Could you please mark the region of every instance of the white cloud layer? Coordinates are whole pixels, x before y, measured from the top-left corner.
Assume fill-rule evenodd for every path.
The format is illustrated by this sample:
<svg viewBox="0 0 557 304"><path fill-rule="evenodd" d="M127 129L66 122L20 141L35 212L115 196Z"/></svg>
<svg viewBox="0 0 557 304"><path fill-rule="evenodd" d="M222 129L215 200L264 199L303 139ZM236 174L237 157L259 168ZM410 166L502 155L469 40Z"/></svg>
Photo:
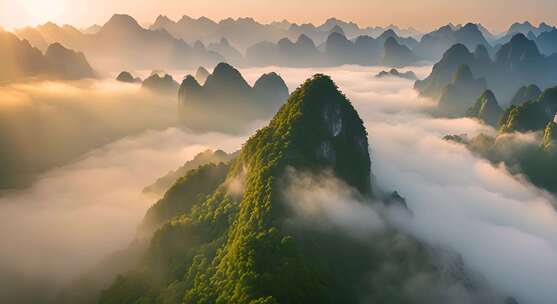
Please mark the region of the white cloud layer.
<svg viewBox="0 0 557 304"><path fill-rule="evenodd" d="M446 247L461 254L467 266L487 279L492 286L502 293L512 295L521 303L557 304L557 215L552 206L554 198L525 181L511 176L503 166L494 166L472 154L463 147L440 139L447 134L495 132L469 119L434 119L425 112L434 105L431 101L419 98L412 89L412 83L406 80L373 78L379 68L349 67L319 70L277 68L271 67L242 70L251 83L263 72L276 71L283 77L292 90L308 77L317 72L330 74L342 90L353 102L365 122L369 134L372 158L372 170L379 187L387 191L398 190L405 198L415 217L396 222L407 232L432 245ZM133 237L136 226L153 200L142 196L141 189L166 172L177 167L197 152L207 148L222 148L229 151L239 148L245 137L234 137L216 134L193 134L174 129L162 131L149 131L140 135L119 140L89 153L76 162L48 172L30 189L13 193L0 199L0 239L3 243L0 260L29 273L56 274L63 280L85 269L109 252L126 246ZM334 213L329 206L336 206L334 200L343 196L323 198L323 192L315 191L311 200L325 202L311 207L315 214L324 215L351 231L345 216L355 212L363 216L369 213L351 202L343 205L342 213ZM421 78L429 72L430 67L414 69Z"/></svg>

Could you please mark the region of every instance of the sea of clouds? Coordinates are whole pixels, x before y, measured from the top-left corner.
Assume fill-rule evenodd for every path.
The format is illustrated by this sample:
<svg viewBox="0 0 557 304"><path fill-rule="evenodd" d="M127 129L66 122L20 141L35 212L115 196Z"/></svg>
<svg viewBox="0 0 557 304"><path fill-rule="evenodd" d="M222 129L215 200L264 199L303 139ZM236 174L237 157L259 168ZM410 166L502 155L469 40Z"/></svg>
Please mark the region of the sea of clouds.
<svg viewBox="0 0 557 304"><path fill-rule="evenodd" d="M503 165L494 165L472 154L463 146L442 140L446 134L467 134L472 136L482 132L493 135L495 131L470 119L435 119L427 113L436 103L419 97L408 80L374 78L381 68L345 66L326 69L300 69L272 67L245 69L241 71L252 85L262 73L275 71L284 78L291 91L314 73L329 74L355 106L365 123L369 136L374 186L387 192L397 190L405 199L414 216L391 219L399 228L432 246L441 246L460 254L466 266L486 279L490 285L502 294L513 296L520 303L557 303L557 214L553 208L554 198L549 194L533 186L523 178L511 175ZM29 188L12 192L0 198L0 239L4 245L0 253L0 264L28 275L52 278L62 284L86 270L111 252L125 247L134 237L136 229L146 210L157 199L141 194L144 187L207 148L220 149L231 152L239 148L250 134L235 135L195 133L165 125L164 117L172 117L174 105L144 101L131 108L145 118L155 107L156 123L144 128L136 126L137 120L133 120L133 132L121 131L120 137L44 174ZM329 216L334 223L350 233L352 223L358 229L380 229L385 223L371 210L361 208L360 202L348 201L340 214L332 214L327 206L339 207L330 200L344 195L340 189L335 197L323 192L315 192L312 200L325 202L308 207L312 214ZM68 91L96 98L75 98L80 106L92 107L90 103L102 103L102 98L123 100L117 112L124 117L129 114L125 106L133 102L136 87L124 86L125 94L111 84L102 86L107 94L76 89ZM423 78L430 72L431 66L411 69ZM18 105L21 101L12 89L9 104ZM23 94L28 104L39 98ZM178 80L188 71L173 72ZM71 107L69 100L64 105L56 104L60 108ZM371 214L369 224L361 215Z"/></svg>

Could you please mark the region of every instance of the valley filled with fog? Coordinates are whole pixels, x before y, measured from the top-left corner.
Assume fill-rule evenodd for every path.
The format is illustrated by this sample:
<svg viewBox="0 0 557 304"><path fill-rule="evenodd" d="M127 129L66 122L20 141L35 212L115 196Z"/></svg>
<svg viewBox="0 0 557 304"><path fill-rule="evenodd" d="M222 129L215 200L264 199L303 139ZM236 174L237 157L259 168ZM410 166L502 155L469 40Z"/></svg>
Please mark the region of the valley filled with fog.
<svg viewBox="0 0 557 304"><path fill-rule="evenodd" d="M267 124L265 120L254 121L235 133L194 131L177 126L176 96L151 95L140 90L140 84L125 84L111 80L85 80L73 82L41 82L31 85L12 85L2 90L5 130L17 130L12 135L21 141L37 129L44 133L39 151L30 146L17 149L29 159L41 159L49 164L29 164L46 170L20 188L7 191L0 198L0 239L4 241L0 255L1 283L55 297L57 292L94 268L108 256L127 247L137 235L137 229L147 210L159 197L144 193L142 189L207 149L221 149L229 153L237 151L256 130ZM332 68L294 68L268 67L239 69L251 86L264 73L275 72L283 78L291 93L306 79L317 73L329 74L358 112L368 132L373 186L378 193L398 192L405 199L412 216L389 209L387 218L399 229L434 248L459 255L470 274L495 294L514 297L521 303L557 303L557 216L554 196L530 183L526 177L511 173L503 163L494 164L470 152L465 146L442 139L448 134L466 134L471 137L483 133L494 135L497 131L470 118L442 118L431 115L437 102L421 96L413 88L413 81L397 78L379 78L375 76L386 67L344 66ZM333 197L338 199L314 207L321 211L313 214L318 220L360 235L385 229L382 223L371 223L380 210L343 200L342 191L336 191L338 196L317 196L313 200ZM482 297L456 284L444 291L452 303L472 303ZM431 72L432 66L405 67L402 71L413 70L421 80ZM195 71L180 70L170 72L176 80ZM134 75L146 77L149 72L135 71ZM29 121L35 124L31 129L23 124Z"/></svg>

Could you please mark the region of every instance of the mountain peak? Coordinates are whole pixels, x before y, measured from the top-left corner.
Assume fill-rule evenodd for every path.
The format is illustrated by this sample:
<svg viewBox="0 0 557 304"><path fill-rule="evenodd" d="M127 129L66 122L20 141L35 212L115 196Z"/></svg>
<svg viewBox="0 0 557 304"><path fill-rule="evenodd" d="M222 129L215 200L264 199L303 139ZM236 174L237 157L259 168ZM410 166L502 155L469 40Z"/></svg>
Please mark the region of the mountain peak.
<svg viewBox="0 0 557 304"><path fill-rule="evenodd" d="M207 77L206 85L211 86L211 83L217 81L215 82L225 81L222 83L231 83L229 84L235 83L244 87L249 86L242 76L240 72L228 63L220 62L214 69L212 74Z"/></svg>
<svg viewBox="0 0 557 304"><path fill-rule="evenodd" d="M155 25L157 23L174 23L171 19L164 15L158 15L158 16L155 21Z"/></svg>
<svg viewBox="0 0 557 304"><path fill-rule="evenodd" d="M195 75L195 79L200 83L204 83L210 74L206 68L200 66L197 70Z"/></svg>
<svg viewBox="0 0 557 304"><path fill-rule="evenodd" d="M109 20L109 21L102 26L101 31L118 30L134 30L143 28L139 24L134 18L129 15L125 14L114 14Z"/></svg>
<svg viewBox="0 0 557 304"><path fill-rule="evenodd" d="M315 46L315 45L312 39L306 35L305 34L301 34L298 38L296 42L296 44L305 45L311 45Z"/></svg>
<svg viewBox="0 0 557 304"><path fill-rule="evenodd" d="M542 93L540 88L537 86L533 84L526 86L522 86L516 93L512 99L510 103L510 105L520 105L529 100L536 98Z"/></svg>
<svg viewBox="0 0 557 304"><path fill-rule="evenodd" d="M478 25L473 23L467 23L467 24L463 26L460 30L471 31L476 31L480 32Z"/></svg>
<svg viewBox="0 0 557 304"><path fill-rule="evenodd" d="M539 58L542 56L535 42L528 39L523 33L519 33L514 35L510 41L506 44L502 46L496 55L496 62L500 64L512 64L528 59L535 58Z"/></svg>
<svg viewBox="0 0 557 304"><path fill-rule="evenodd" d="M370 160L368 148L367 134L362 121L350 102L340 91L329 75L317 74L305 82L293 92L287 102L272 120L268 128L272 131L268 134L278 134L285 132L292 142L289 149L294 149L298 151L294 153L286 153L288 159L287 163L297 164L308 163L314 168L318 165L332 168L337 176L363 193L371 193L370 182ZM295 160L301 156L305 161Z"/></svg>
<svg viewBox="0 0 557 304"><path fill-rule="evenodd" d="M398 38L398 36L394 30L392 29L388 29L382 33L378 38L378 39L382 39L385 40L391 37Z"/></svg>
<svg viewBox="0 0 557 304"><path fill-rule="evenodd" d="M518 33L512 37L510 41L510 43L515 44L520 44L527 43L527 42L529 39L522 33Z"/></svg>
<svg viewBox="0 0 557 304"><path fill-rule="evenodd" d="M492 126L497 126L500 118L503 113L503 109L500 107L494 94L491 90L486 90L477 100L475 104L469 109L466 115L467 117L476 118Z"/></svg>
<svg viewBox="0 0 557 304"><path fill-rule="evenodd" d="M338 33L343 35L344 37L345 35L345 33L343 29L338 24L334 26L330 31L330 33Z"/></svg>

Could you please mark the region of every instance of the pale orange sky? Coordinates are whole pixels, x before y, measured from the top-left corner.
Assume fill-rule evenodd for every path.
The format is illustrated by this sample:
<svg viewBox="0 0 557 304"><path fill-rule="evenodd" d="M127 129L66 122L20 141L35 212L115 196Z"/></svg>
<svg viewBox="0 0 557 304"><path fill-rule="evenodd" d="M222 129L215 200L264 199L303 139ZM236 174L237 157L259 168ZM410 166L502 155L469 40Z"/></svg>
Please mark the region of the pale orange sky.
<svg viewBox="0 0 557 304"><path fill-rule="evenodd" d="M132 0L0 0L0 25L9 29L52 21L62 24L67 23L81 27L93 24L103 24L114 13L127 13L135 17L141 24L150 24L160 13L174 19L179 19L183 14L194 17L205 16L217 20L229 17L252 17L262 22L286 19L297 23L306 22L320 23L332 16L342 19L354 21L363 26L396 24L403 27L412 26L421 30L429 30L451 22L455 23L478 22L498 31L505 30L512 22L528 20L536 24L542 21L557 25L557 0L379 0L248 0L148 0L144 1Z"/></svg>

